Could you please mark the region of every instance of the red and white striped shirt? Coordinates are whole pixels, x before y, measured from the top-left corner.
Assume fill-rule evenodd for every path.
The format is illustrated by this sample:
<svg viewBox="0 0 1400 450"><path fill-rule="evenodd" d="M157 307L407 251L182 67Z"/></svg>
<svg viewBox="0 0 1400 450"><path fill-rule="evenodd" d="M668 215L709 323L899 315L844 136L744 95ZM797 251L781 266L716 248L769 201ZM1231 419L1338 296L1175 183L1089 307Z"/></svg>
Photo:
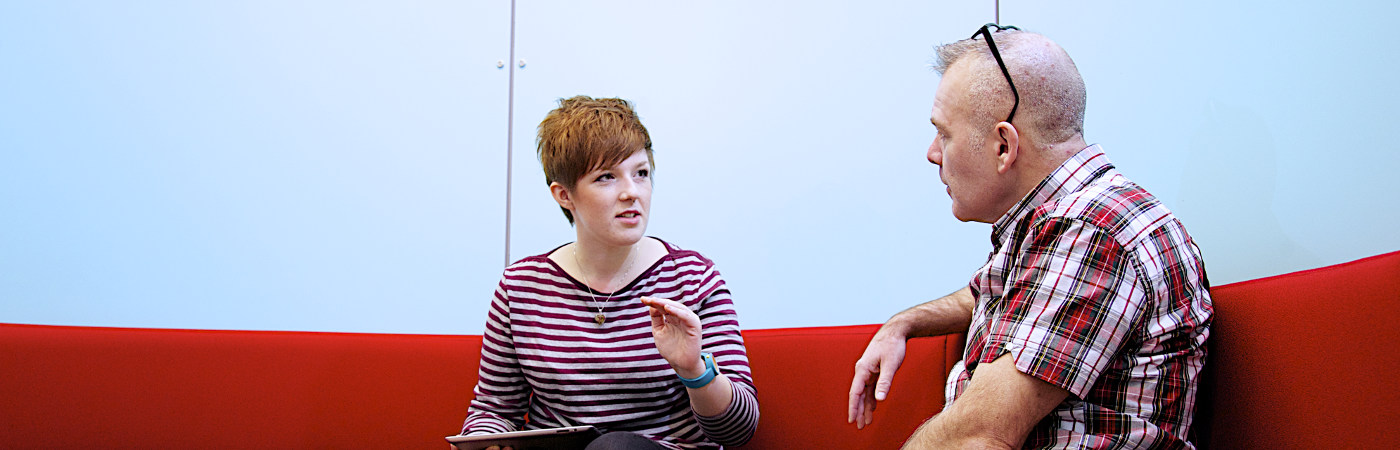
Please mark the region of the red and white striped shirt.
<svg viewBox="0 0 1400 450"><path fill-rule="evenodd" d="M1155 197L1120 175L1097 145L1084 149L1064 163L993 226L993 254L969 285L977 298L964 357L951 372L946 397L951 405L962 394L978 365L1008 355L1019 371L1064 388L1072 394L1029 432L1025 448L1190 448L1189 435L1199 374L1204 363L1213 309L1201 253L1180 222Z"/></svg>
<svg viewBox="0 0 1400 450"><path fill-rule="evenodd" d="M592 291L548 258L549 253L525 258L507 267L492 300L484 335L478 385L462 430L464 434L486 433L590 424L603 432L626 431L641 434L667 447L681 449L711 449L748 442L756 428L759 415L752 376L730 293L713 263L698 252L683 250L663 241L669 253L608 299L610 294ZM730 407L716 417L702 417L691 410L687 390L655 346L647 307L639 301L642 296L666 298L682 303L698 315L702 324L701 351L713 353L721 375L728 377L735 393ZM596 305L601 303L607 319L604 324L595 323Z"/></svg>

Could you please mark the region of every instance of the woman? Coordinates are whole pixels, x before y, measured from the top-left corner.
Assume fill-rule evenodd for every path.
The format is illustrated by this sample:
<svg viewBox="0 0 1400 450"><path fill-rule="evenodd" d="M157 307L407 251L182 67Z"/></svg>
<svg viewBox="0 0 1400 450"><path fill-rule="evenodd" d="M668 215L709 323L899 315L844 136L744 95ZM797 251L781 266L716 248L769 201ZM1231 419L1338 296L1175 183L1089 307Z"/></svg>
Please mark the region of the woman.
<svg viewBox="0 0 1400 450"><path fill-rule="evenodd" d="M746 354L730 294L713 263L700 254L645 235L651 197L653 160L650 137L626 100L581 96L565 99L540 123L537 149L552 196L576 230L577 240L544 254L523 259L507 267L493 299L484 336L478 384L463 429L463 435L590 424L604 433L588 449L709 449L745 443L757 428L758 408Z"/></svg>

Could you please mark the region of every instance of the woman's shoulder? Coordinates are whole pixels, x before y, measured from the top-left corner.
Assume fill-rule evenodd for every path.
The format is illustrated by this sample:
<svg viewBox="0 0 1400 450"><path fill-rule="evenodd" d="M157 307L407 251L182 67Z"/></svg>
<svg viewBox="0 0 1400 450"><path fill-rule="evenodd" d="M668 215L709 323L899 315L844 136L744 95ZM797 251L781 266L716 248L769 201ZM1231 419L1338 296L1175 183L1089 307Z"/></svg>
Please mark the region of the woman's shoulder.
<svg viewBox="0 0 1400 450"><path fill-rule="evenodd" d="M544 272L552 273L560 271L558 264L551 260L550 257L553 253L568 244L563 244L544 253L525 257L515 261L507 266L504 271L505 275L510 275L514 273Z"/></svg>
<svg viewBox="0 0 1400 450"><path fill-rule="evenodd" d="M653 238L667 246L668 253L659 261L648 276L655 280L665 280L657 285L665 285L676 291L677 298L683 296L692 300L709 298L717 290L727 290L723 276L713 261L698 251L686 248L658 238Z"/></svg>
<svg viewBox="0 0 1400 450"><path fill-rule="evenodd" d="M550 296L575 289L576 282L555 262L549 258L554 250L542 254L529 256L518 260L507 266L503 271L497 288L506 291L506 296L510 297L512 292L516 290L525 290L541 295Z"/></svg>
<svg viewBox="0 0 1400 450"><path fill-rule="evenodd" d="M697 250L687 249L673 243L657 237L650 237L661 244L664 248L666 253L661 259L662 262L674 265L698 265L703 266L708 269L714 267L714 262Z"/></svg>

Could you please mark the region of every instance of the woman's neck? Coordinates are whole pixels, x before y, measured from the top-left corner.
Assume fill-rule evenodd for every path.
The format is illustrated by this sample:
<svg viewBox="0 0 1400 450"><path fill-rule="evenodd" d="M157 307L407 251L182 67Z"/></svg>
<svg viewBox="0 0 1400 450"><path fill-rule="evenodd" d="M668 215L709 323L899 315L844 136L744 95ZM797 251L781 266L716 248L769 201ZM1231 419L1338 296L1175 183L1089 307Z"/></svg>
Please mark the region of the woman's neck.
<svg viewBox="0 0 1400 450"><path fill-rule="evenodd" d="M584 278L585 283L596 289L609 292L617 290L623 286L634 276L643 256L643 245L647 238L626 246L611 246L590 244L582 240L575 242L572 249L576 271Z"/></svg>

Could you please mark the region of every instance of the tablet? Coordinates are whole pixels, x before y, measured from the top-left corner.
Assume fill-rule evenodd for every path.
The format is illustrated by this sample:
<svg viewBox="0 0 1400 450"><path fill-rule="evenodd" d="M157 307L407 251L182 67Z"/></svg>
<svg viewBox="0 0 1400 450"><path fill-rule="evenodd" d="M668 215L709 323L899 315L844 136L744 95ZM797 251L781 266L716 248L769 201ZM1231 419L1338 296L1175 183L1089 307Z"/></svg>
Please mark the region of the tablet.
<svg viewBox="0 0 1400 450"><path fill-rule="evenodd" d="M593 426L575 426L568 427L486 434L449 436L445 439L459 450L481 450L492 446L511 447L515 450L547 450L558 449L562 450L583 449L600 434Z"/></svg>

